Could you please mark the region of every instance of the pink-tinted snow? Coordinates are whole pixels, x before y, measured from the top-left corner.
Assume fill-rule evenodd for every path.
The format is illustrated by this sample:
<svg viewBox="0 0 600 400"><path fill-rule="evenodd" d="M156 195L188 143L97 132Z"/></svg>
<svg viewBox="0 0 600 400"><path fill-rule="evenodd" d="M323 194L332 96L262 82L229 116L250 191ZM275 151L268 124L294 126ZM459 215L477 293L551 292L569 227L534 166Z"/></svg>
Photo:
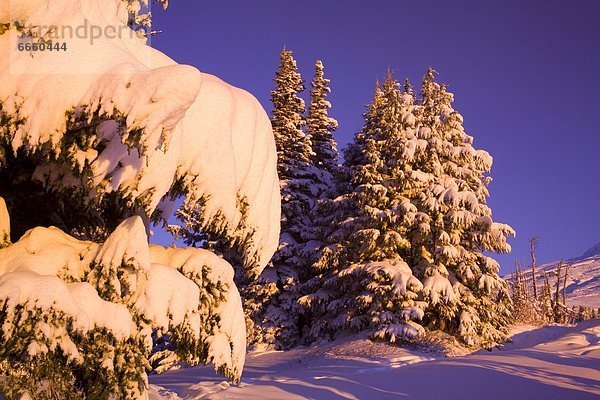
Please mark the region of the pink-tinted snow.
<svg viewBox="0 0 600 400"><path fill-rule="evenodd" d="M506 400L557 399L579 400L600 398L600 320L593 320L574 326L554 326L539 328L521 326L513 331L513 343L507 344L503 350L481 351L463 357L447 358L392 347L382 344L373 344L362 338L353 338L309 349L298 349L287 352L255 352L248 355L243 379L239 387L231 386L213 374L209 368L184 369L149 378L153 385L150 399L243 399L247 400L346 399L374 400L385 399L417 399L421 400L466 399Z"/></svg>

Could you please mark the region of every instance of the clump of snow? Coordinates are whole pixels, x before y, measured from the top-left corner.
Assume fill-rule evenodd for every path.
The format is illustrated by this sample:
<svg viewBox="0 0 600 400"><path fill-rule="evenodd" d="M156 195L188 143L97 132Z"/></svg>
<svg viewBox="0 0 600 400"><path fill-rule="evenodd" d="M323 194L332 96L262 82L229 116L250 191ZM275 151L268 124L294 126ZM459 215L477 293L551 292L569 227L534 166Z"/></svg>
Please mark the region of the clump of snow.
<svg viewBox="0 0 600 400"><path fill-rule="evenodd" d="M398 324L388 324L377 330L372 336L377 339L388 340L392 343L415 339L424 333L424 328L420 325L411 321L406 321L406 323Z"/></svg>
<svg viewBox="0 0 600 400"><path fill-rule="evenodd" d="M152 264L148 271L148 276L145 289L146 293L145 297L138 299L135 305L140 314L151 320L155 326L168 330L171 325L176 326L188 322L196 340L200 340L200 328L199 309L200 289L194 282L186 278L175 269L159 264Z"/></svg>
<svg viewBox="0 0 600 400"><path fill-rule="evenodd" d="M12 150L25 149L30 152L51 148L59 155L63 152L72 160L74 169L90 168L93 184L89 189L91 197L117 192L124 198L141 201L148 216L159 208L162 201L172 201L169 195L176 182L183 183L188 199L206 199L205 217L207 225L218 214L226 219L232 236L241 216L237 198L245 198L248 204L247 226L254 239L251 250L258 255L259 270L264 267L276 249L279 230L279 185L276 172L276 151L268 116L254 97L190 66L179 65L162 53L147 46L136 34L104 35L90 44L89 37L63 37L69 46L66 52L23 52L15 50L18 42L40 40L34 37L22 37L22 33L13 24L0 37L0 51L10 56L0 58L0 108L11 119L10 140ZM75 28L85 24L100 27L125 27L127 14L122 1L67 0L62 2L41 1L9 2L0 11L0 23L16 20L23 26L50 26ZM90 149L74 145L66 150L59 146L66 133L69 119L88 117L88 124L95 118L98 122ZM51 176L51 169L40 166L35 176L49 178L49 184L60 187L62 177ZM71 179L71 184L87 185L75 179Z"/></svg>
<svg viewBox="0 0 600 400"><path fill-rule="evenodd" d="M151 264L148 243L148 238L146 232L146 228L140 216L128 218L120 224L100 248L95 258L95 263L103 266L112 270L118 269L124 262L129 264L133 262L138 267L144 270L148 270Z"/></svg>
<svg viewBox="0 0 600 400"><path fill-rule="evenodd" d="M203 322L213 318L218 321L211 327L201 327L206 330L206 341L209 348L209 360L218 370L224 367L232 369L234 376L239 376L243 368L246 348L246 328L241 298L233 280L234 276L233 268L228 262L205 249L191 248L175 248L150 245L150 255L153 265L158 264L168 265L175 271L179 271L188 278L194 277L203 277L204 282L198 282L202 287L203 292L201 298L204 307L200 309ZM180 286L175 284L167 291L174 291L183 290ZM164 286L163 280L157 279L155 284ZM217 289L218 293L210 293ZM175 304L171 303L170 308Z"/></svg>
<svg viewBox="0 0 600 400"><path fill-rule="evenodd" d="M26 307L39 309L43 311L50 309L64 313L72 318L76 329L83 332L96 328L105 328L110 331L119 339L130 337L133 331L131 315L125 306L104 301L98 295L95 289L87 283L74 283L68 284L54 276L40 275L34 272L27 272L23 271L0 275L0 299L8 309L9 314L16 312L15 307L22 305ZM15 328L7 320L2 327L5 340L10 336L10 331Z"/></svg>
<svg viewBox="0 0 600 400"><path fill-rule="evenodd" d="M456 302L458 298L450 281L446 276L447 272L443 266L441 268L445 274L436 270L424 279L423 288L423 292L430 300L431 304L437 304L441 302Z"/></svg>
<svg viewBox="0 0 600 400"><path fill-rule="evenodd" d="M80 281L89 270L89 266L93 261L100 245L90 242L78 240L53 227L47 228L37 227L29 231L16 243L5 249L0 249L0 275L20 271L31 271L41 275L47 275L58 276L67 280L73 280Z"/></svg>
<svg viewBox="0 0 600 400"><path fill-rule="evenodd" d="M399 296L405 296L411 292L411 296L423 289L422 283L413 275L411 270L407 263L399 259L392 260L386 260L375 262L371 262L359 267L369 273L374 275L381 274L385 275L391 279L391 285L394 293Z"/></svg>

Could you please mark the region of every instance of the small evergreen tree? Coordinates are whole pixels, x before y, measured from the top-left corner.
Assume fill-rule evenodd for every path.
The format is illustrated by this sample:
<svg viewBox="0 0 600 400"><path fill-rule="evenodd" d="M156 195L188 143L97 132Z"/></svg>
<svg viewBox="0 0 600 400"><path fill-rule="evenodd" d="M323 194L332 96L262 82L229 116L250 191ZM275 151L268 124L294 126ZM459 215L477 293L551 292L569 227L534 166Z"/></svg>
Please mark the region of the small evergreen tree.
<svg viewBox="0 0 600 400"><path fill-rule="evenodd" d="M536 308L531 299L527 290L526 278L517 261L516 263L516 269L513 277L512 294L512 318L513 322L532 323L536 323L537 317Z"/></svg>
<svg viewBox="0 0 600 400"><path fill-rule="evenodd" d="M555 304L552 299L552 290L547 273L544 270L544 282L540 293L538 299L531 298L530 301L532 303L535 317L532 322L538 324L546 324L554 321L555 315Z"/></svg>
<svg viewBox="0 0 600 400"><path fill-rule="evenodd" d="M312 89L310 93L311 101L306 119L306 134L310 138L312 146L312 163L322 174L323 183L330 187L333 183L333 177L335 177L339 169L337 145L333 136L333 132L338 128L338 122L327 114L332 104L326 99L331 90L329 86L330 80L324 77L324 67L321 60L317 60L315 64L315 71L314 78L311 84Z"/></svg>

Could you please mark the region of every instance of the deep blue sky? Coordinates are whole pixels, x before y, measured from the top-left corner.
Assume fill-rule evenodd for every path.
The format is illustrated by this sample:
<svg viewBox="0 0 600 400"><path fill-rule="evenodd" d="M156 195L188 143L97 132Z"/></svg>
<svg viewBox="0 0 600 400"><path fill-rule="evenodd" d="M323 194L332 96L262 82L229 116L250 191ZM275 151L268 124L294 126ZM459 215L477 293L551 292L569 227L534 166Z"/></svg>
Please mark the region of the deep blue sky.
<svg viewBox="0 0 600 400"><path fill-rule="evenodd" d="M542 1L451 1L334 0L306 1L262 0L193 1L174 0L165 13L155 9L154 28L164 32L153 38L153 45L181 63L189 64L252 92L270 112L269 96L280 52L284 45L293 51L305 80L311 82L314 60L322 58L333 90L330 99L333 105L331 115L341 122L336 137L342 148L361 127L364 105L370 101L376 79L382 79L388 67L394 69L399 80L408 77L417 85L428 66L433 66L455 94L455 108L464 115L466 131L475 138L475 147L489 151L494 158L490 203L497 221L509 223L517 230L517 237L511 241L513 254L498 256L505 272L511 270L514 259L527 257L527 239L533 235L541 236L537 259L543 262L578 256L600 240L600 16L600 0Z"/></svg>

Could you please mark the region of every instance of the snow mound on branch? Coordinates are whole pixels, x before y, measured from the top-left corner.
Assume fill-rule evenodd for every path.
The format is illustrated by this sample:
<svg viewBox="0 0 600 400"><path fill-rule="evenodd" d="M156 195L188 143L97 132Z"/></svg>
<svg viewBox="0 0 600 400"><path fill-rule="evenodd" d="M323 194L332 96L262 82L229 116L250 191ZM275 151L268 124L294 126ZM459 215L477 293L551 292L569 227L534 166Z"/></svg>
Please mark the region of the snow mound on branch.
<svg viewBox="0 0 600 400"><path fill-rule="evenodd" d="M366 272L373 276L381 274L390 278L392 282L391 284L394 294L401 296L406 296L410 291L417 292L423 289L422 283L413 275L411 270L407 263L399 259L392 260L386 260L368 263L363 266L355 267ZM414 296L414 292L410 294Z"/></svg>
<svg viewBox="0 0 600 400"><path fill-rule="evenodd" d="M228 288L228 295L217 304L211 303L211 297L203 296L205 310L214 309L213 313L220 316L217 324L210 329L207 341L209 347L210 361L216 366L221 365L231 365L233 370L241 373L245 361L246 341L246 328L240 295L233 281L234 275L233 269L228 262L207 250L195 248L172 248L155 245L150 245L150 255L153 263L168 265L187 276L202 275L204 271L208 282L224 285ZM173 290L179 290L178 285L173 285Z"/></svg>
<svg viewBox="0 0 600 400"><path fill-rule="evenodd" d="M117 339L123 339L131 336L133 330L133 321L129 312L125 306L108 302L101 299L94 288L87 283L75 283L67 284L57 277L41 275L34 272L23 271L10 273L0 276L0 301L5 301L8 308L13 309L18 305L45 310L52 309L65 313L73 318L75 327L78 331L85 332L95 328L105 328L112 332ZM5 334L8 327L3 326L3 331Z"/></svg>
<svg viewBox="0 0 600 400"><path fill-rule="evenodd" d="M442 273L435 271L431 275L426 277L423 284L423 292L430 300L432 304L437 304L441 302L448 302L453 303L458 300L457 296L451 283Z"/></svg>
<svg viewBox="0 0 600 400"><path fill-rule="evenodd" d="M0 250L0 302L7 312L2 317L3 338L8 339L25 329L29 319L22 317L27 312L46 322L35 322L34 336L22 344L31 357L41 353L53 352L58 348L74 362L84 366L84 359L78 350L80 338L95 332L107 332L118 341L133 340L133 344L140 340L145 345L139 350L149 358L155 332L159 337L168 332L178 332L176 346L181 345L183 352L189 351L181 361L191 364L212 363L215 369L234 381L239 380L244 365L246 342L245 320L240 296L233 281L233 268L225 261L207 250L167 248L148 245L145 229L140 217L132 217L122 223L102 245L77 240L54 228L36 228L27 232L20 241ZM140 373L145 374L145 360L134 361Z"/></svg>
<svg viewBox="0 0 600 400"><path fill-rule="evenodd" d="M169 328L170 324L179 325L185 322L187 317L190 321L190 325L193 329L197 341L200 337L199 327L200 323L198 312L198 300L200 297L200 290L194 283L172 268L163 265L153 264L148 271L147 294L143 302L136 303L136 308L156 325L166 330Z"/></svg>
<svg viewBox="0 0 600 400"><path fill-rule="evenodd" d="M384 340L388 340L392 343L398 342L403 340L407 340L413 339L418 337L424 333L424 328L420 325L411 321L406 321L405 323L399 324L391 324L384 326L373 334L373 337Z"/></svg>
<svg viewBox="0 0 600 400"><path fill-rule="evenodd" d="M66 155L80 171L88 167L94 183L89 187L91 197L98 196L97 187L140 201L148 215L165 208L161 202L170 202L176 183L183 185L189 199L204 199L206 224L219 215L224 217L231 235L240 234L236 230L242 216L238 199L245 199L248 205L247 226L254 239L250 251L258 255L258 270L263 269L276 249L279 232L280 206L275 147L269 119L257 100L246 92L188 66L179 65L162 53L147 46L144 39L128 31L113 37L103 35L90 43L90 37L65 37L68 47L66 52L39 52L15 51L18 43L39 40L22 36L14 25L9 30L0 36L0 51L9 56L0 58L0 112L10 117L11 150L26 149L29 153L50 148L58 155ZM23 26L79 27L85 24L103 29L126 27L127 11L122 0L67 0L60 2L45 0L4 2L0 8L0 24L16 20ZM95 130L90 149L74 145L66 149L61 147L70 118L86 118ZM62 186L62 182L42 164L35 175L49 178L51 185ZM48 33L40 29L39 33L42 37ZM71 183L78 181L70 176Z"/></svg>
<svg viewBox="0 0 600 400"><path fill-rule="evenodd" d="M137 217L131 217L121 223L100 248L95 258L95 263L111 269L118 269L124 261L128 263L134 263L140 268L144 270L149 270L151 262L147 241L146 228L141 218Z"/></svg>
<svg viewBox="0 0 600 400"><path fill-rule="evenodd" d="M89 266L94 259L100 245L90 242L80 241L66 234L55 227L47 228L37 227L29 231L16 243L7 248L0 250L0 276L11 272L24 271L31 271L41 275L48 275L57 276L71 280L82 280L85 273L89 271Z"/></svg>

